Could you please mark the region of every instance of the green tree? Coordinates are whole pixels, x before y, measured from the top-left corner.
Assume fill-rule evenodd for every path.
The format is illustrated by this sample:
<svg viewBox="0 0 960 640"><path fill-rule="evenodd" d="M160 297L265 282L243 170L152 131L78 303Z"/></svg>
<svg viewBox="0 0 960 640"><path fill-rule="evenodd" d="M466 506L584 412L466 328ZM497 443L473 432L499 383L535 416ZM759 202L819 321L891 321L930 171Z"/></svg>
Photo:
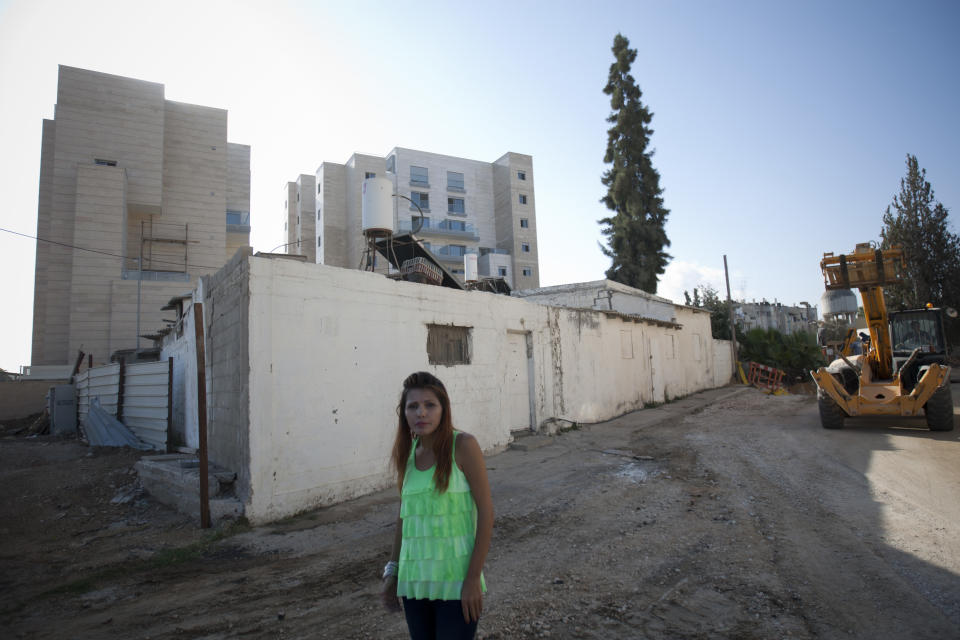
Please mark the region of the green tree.
<svg viewBox="0 0 960 640"><path fill-rule="evenodd" d="M906 264L906 282L885 288L887 303L893 308L920 308L929 302L936 306L958 306L960 289L960 238L949 230L947 208L937 201L930 183L926 179L926 170L919 167L916 156L908 154L906 160L907 174L900 182L900 191L883 213L882 248L898 245L904 249Z"/></svg>
<svg viewBox="0 0 960 640"><path fill-rule="evenodd" d="M730 323L730 305L726 299L720 297L719 291L710 284L702 284L693 289L692 297L688 292L684 291L685 300L687 305L706 309L710 311L711 317L712 338L731 340ZM741 333L738 328L738 341Z"/></svg>
<svg viewBox="0 0 960 640"><path fill-rule="evenodd" d="M613 125L608 131L608 143L603 162L611 166L603 173L602 182L608 193L600 200L615 214L597 221L602 225L601 232L606 238L607 246L600 246L605 256L612 258L612 265L606 272L606 278L656 294L659 279L671 257L663 250L670 245L664 229L669 210L664 207L658 173L651 162L653 150L649 145L653 130L649 127L653 115L641 101L642 92L629 72L638 52L629 48L629 39L617 33L612 49L615 61L610 67L608 81L603 91L609 96L612 112L606 120Z"/></svg>

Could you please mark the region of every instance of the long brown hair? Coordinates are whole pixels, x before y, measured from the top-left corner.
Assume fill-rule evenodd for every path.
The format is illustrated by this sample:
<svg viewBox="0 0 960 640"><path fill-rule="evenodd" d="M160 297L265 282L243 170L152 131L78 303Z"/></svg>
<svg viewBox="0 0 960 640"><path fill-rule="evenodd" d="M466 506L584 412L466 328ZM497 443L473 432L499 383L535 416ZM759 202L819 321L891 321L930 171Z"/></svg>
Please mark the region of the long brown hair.
<svg viewBox="0 0 960 640"><path fill-rule="evenodd" d="M403 389L397 411L399 420L392 453L392 464L396 471L398 486L402 491L405 472L412 445L411 430L405 415L405 406L409 392L414 389L431 391L435 394L442 408L441 420L433 438L433 451L436 463L433 479L436 489L442 493L447 490L452 469L453 427L449 397L443 384L438 378L427 372L417 372L408 376L403 383Z"/></svg>

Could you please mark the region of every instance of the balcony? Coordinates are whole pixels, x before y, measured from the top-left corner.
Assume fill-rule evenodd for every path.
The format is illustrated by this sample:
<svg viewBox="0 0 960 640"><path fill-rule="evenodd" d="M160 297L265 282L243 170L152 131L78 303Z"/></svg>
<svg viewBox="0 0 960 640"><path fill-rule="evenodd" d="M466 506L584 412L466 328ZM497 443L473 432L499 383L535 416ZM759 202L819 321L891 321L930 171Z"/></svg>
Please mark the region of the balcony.
<svg viewBox="0 0 960 640"><path fill-rule="evenodd" d="M479 241L479 236L473 224L467 223L460 221L450 221L444 220L437 224L433 224L429 221L425 221L425 223L417 233L418 236L433 236L449 238L453 238L466 241ZM408 220L400 220L398 226L397 233L409 233L414 231L416 225L412 222Z"/></svg>
<svg viewBox="0 0 960 640"><path fill-rule="evenodd" d="M464 256L467 252L465 248L460 246L449 246L445 245L431 251L436 258L441 261L463 264L464 260Z"/></svg>

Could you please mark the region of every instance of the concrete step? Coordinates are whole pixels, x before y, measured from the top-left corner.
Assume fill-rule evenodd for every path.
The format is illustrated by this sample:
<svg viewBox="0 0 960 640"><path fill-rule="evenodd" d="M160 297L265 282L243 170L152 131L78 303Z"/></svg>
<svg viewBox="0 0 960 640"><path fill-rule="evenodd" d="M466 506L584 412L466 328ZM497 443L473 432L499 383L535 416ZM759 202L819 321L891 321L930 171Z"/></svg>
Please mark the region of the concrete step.
<svg viewBox="0 0 960 640"><path fill-rule="evenodd" d="M195 456L179 453L142 457L135 466L142 485L147 492L160 502L172 507L198 520L200 519L200 484L199 461ZM243 505L234 494L234 485L237 473L210 464L207 476L211 521L217 523L226 519L235 519L243 516Z"/></svg>

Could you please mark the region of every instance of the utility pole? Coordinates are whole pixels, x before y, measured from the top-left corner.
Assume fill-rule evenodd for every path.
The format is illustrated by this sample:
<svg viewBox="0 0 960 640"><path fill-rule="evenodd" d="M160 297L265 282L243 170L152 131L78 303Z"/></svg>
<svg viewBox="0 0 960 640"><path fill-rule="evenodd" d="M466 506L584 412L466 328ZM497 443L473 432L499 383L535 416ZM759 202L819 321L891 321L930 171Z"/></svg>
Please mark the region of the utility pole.
<svg viewBox="0 0 960 640"><path fill-rule="evenodd" d="M737 360L737 346L735 324L735 319L731 296L729 280L729 275L726 255L723 256L727 295L727 299L731 334L732 366L732 375L736 378L738 361Z"/></svg>

